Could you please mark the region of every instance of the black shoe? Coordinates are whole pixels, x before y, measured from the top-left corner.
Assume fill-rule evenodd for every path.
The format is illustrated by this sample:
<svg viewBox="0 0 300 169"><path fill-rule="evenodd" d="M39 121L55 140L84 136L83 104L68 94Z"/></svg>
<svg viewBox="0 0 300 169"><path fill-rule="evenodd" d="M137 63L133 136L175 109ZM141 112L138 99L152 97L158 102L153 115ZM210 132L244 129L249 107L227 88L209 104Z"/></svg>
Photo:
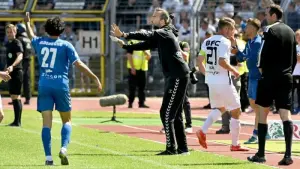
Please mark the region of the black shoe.
<svg viewBox="0 0 300 169"><path fill-rule="evenodd" d="M52 161L47 161L46 159L45 163L46 167L48 164L49 166L54 165L54 162Z"/></svg>
<svg viewBox="0 0 300 169"><path fill-rule="evenodd" d="M256 154L253 156L247 157L247 160L251 162L261 163L265 163L266 161L265 157L259 157L258 154Z"/></svg>
<svg viewBox="0 0 300 169"><path fill-rule="evenodd" d="M68 159L67 154L60 151L59 156L59 157L61 160L61 165L69 165L69 163Z"/></svg>
<svg viewBox="0 0 300 169"><path fill-rule="evenodd" d="M210 103L208 104L207 105L202 108L204 109L211 109L211 107Z"/></svg>
<svg viewBox="0 0 300 169"><path fill-rule="evenodd" d="M128 108L132 108L132 104L130 104L129 103Z"/></svg>
<svg viewBox="0 0 300 169"><path fill-rule="evenodd" d="M27 99L24 103L24 105L29 105L30 103L29 99L28 101Z"/></svg>
<svg viewBox="0 0 300 169"><path fill-rule="evenodd" d="M293 161L291 157L284 157L279 163L278 161L278 165L289 165L293 164Z"/></svg>
<svg viewBox="0 0 300 169"><path fill-rule="evenodd" d="M162 152L155 155L175 155L178 153L176 151L172 151L166 150Z"/></svg>
<svg viewBox="0 0 300 169"><path fill-rule="evenodd" d="M9 124L6 126L15 127L21 127L21 124L20 123L16 123L14 122Z"/></svg>
<svg viewBox="0 0 300 169"><path fill-rule="evenodd" d="M150 108L150 107L144 104L140 105L139 104L139 108Z"/></svg>
<svg viewBox="0 0 300 169"><path fill-rule="evenodd" d="M216 130L216 134L229 134L230 132L229 128L228 130L226 130L222 128L220 129L217 131Z"/></svg>
<svg viewBox="0 0 300 169"><path fill-rule="evenodd" d="M13 102L9 102L8 105L13 105Z"/></svg>

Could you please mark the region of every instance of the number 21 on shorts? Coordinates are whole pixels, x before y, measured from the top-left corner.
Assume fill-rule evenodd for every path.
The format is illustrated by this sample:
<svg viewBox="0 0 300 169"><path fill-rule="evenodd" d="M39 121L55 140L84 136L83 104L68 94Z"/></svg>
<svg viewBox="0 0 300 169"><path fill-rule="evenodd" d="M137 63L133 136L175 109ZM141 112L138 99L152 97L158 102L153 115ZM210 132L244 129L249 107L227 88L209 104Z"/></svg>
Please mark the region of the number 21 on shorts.
<svg viewBox="0 0 300 169"><path fill-rule="evenodd" d="M47 68L51 67L49 68L54 68L55 61L57 53L57 48L53 48L43 47L41 51L41 53L43 56L42 62L42 66L41 67ZM51 60L50 63L50 67L49 64L47 63L46 62L49 56L51 57L50 60Z"/></svg>

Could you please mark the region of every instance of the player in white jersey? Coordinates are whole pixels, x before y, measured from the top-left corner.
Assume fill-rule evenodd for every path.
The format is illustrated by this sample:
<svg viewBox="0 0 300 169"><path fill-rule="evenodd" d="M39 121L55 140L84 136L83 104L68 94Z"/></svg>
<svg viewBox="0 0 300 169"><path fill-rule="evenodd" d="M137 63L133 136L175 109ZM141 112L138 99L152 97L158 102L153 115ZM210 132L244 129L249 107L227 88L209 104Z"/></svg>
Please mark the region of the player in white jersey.
<svg viewBox="0 0 300 169"><path fill-rule="evenodd" d="M8 72L0 71L0 84L2 80L7 81L11 79L11 78ZM0 96L0 123L1 123L4 117L4 112L2 108L2 103L1 94Z"/></svg>
<svg viewBox="0 0 300 169"><path fill-rule="evenodd" d="M233 84L232 85L231 72L236 78L240 76L238 71L234 67L230 65L231 42L228 38L234 35L234 27L235 23L232 19L225 17L220 20L218 24L218 34L211 37L207 39L203 42L201 50L205 51L205 56L199 56L198 61L199 68L201 73L205 74L205 83L207 83L209 87L209 92L211 107L215 108L210 113L201 129L196 132L199 142L202 147L207 148L206 138L206 134L210 126L221 117L221 115L227 111L227 110L231 112L232 116L230 124L230 129L232 136L232 144L230 148L231 151L249 151L249 149L241 147L239 143L239 135L241 127L239 117L241 113L240 104L240 99L238 94ZM205 67L203 61L206 56L206 66Z"/></svg>

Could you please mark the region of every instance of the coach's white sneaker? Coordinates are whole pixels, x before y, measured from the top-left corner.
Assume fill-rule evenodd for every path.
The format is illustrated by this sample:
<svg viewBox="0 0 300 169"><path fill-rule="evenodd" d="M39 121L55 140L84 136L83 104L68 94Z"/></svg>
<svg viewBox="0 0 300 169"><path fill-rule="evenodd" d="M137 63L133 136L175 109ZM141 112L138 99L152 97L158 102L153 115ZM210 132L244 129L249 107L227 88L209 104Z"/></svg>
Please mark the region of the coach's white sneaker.
<svg viewBox="0 0 300 169"><path fill-rule="evenodd" d="M192 134L193 132L193 131L192 127L187 127L185 130L186 133L188 134Z"/></svg>

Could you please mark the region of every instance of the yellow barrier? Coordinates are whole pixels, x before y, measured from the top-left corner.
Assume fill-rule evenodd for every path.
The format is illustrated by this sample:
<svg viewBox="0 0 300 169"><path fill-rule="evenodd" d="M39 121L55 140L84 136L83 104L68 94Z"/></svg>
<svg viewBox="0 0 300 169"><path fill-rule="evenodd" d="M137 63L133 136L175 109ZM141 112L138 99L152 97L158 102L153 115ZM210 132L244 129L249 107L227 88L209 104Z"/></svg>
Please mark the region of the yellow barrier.
<svg viewBox="0 0 300 169"><path fill-rule="evenodd" d="M102 84L103 90L104 92L105 86L105 55L104 57L105 49L105 34L104 19L102 18L64 18L62 19L66 22L99 22L100 24L100 30L101 44L100 61L100 79ZM35 22L44 22L48 19L46 18L32 18L30 23L34 25ZM72 93L72 96L76 96L76 95L80 96L82 95L86 95L87 93L82 94L78 93ZM34 73L34 66L31 68L33 68L32 70ZM95 93L90 93L93 95L95 95ZM34 77L34 74L33 75Z"/></svg>
<svg viewBox="0 0 300 169"><path fill-rule="evenodd" d="M102 9L100 10L57 10L53 9L49 10L36 10L36 8L38 0L34 0L34 2L33 6L31 10L32 13L44 13L42 14L51 13L71 13L80 14L78 13L85 14L101 14L105 12L108 4L109 0L106 0L104 5Z"/></svg>

